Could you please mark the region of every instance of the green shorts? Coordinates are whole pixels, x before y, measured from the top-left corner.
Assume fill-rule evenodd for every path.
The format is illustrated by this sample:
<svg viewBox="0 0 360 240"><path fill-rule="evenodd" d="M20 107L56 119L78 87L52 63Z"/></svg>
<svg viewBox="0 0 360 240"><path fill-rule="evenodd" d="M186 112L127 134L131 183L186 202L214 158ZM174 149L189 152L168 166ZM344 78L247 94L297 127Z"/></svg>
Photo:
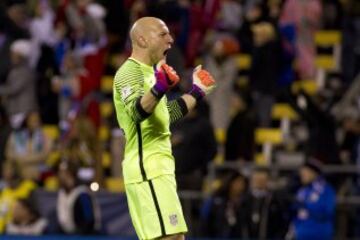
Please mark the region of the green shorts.
<svg viewBox="0 0 360 240"><path fill-rule="evenodd" d="M180 201L176 191L176 183L174 175L163 175L150 180L138 183L126 184L125 187L131 219L139 239L153 239L169 235L187 232L187 227L184 218Z"/></svg>

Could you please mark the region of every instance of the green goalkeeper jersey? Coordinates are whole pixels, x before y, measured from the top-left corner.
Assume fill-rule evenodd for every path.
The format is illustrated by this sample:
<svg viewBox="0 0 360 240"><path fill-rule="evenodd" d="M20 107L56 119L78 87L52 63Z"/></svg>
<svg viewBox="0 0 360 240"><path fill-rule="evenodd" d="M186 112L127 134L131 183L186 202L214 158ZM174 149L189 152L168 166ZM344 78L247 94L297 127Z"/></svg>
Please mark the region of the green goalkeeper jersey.
<svg viewBox="0 0 360 240"><path fill-rule="evenodd" d="M174 174L175 168L175 164L171 149L169 124L185 115L184 107L184 102L176 100L168 102L166 96L161 99L150 116L145 116L138 108L138 102L143 95L150 90L156 81L153 68L130 57L119 69L115 76L113 88L113 95L117 118L119 125L124 131L126 140L124 160L122 164L125 184L134 183L143 181L167 174Z"/></svg>

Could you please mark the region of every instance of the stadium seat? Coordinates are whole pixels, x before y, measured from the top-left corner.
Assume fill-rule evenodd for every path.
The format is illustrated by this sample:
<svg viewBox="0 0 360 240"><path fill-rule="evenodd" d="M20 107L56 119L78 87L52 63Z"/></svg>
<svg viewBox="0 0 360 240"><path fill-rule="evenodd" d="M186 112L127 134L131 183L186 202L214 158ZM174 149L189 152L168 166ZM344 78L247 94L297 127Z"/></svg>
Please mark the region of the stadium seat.
<svg viewBox="0 0 360 240"><path fill-rule="evenodd" d="M58 139L59 135L60 135L60 131L57 125L44 125L42 128L46 136L50 138L51 140L55 140Z"/></svg>
<svg viewBox="0 0 360 240"><path fill-rule="evenodd" d="M258 165L266 165L266 161L263 153L256 153L255 156L255 164Z"/></svg>
<svg viewBox="0 0 360 240"><path fill-rule="evenodd" d="M262 149L263 157L262 159L263 165L267 165L271 163L272 155L272 150L274 145L278 145L282 143L283 141L283 136L281 130L276 128L257 128L255 132L255 140L256 144L261 145L262 145Z"/></svg>
<svg viewBox="0 0 360 240"><path fill-rule="evenodd" d="M251 65L251 56L248 54L237 54L236 57L237 64L238 68L242 70L246 70L250 69Z"/></svg>
<svg viewBox="0 0 360 240"><path fill-rule="evenodd" d="M100 127L98 131L98 136L100 141L107 141L109 139L110 135L110 131L108 127L108 126L103 125L101 126Z"/></svg>
<svg viewBox="0 0 360 240"><path fill-rule="evenodd" d="M106 102L101 102L100 105L100 113L102 118L107 118L111 116L113 112L114 109L113 104L113 103L109 101L104 101Z"/></svg>
<svg viewBox="0 0 360 240"><path fill-rule="evenodd" d="M290 120L295 120L299 117L298 116L297 114L289 104L281 103L276 103L278 104L274 104L272 108L272 118L276 120L281 120L285 118L289 119Z"/></svg>
<svg viewBox="0 0 360 240"><path fill-rule="evenodd" d="M336 61L332 55L318 55L315 60L315 64L317 68L322 69L326 71L331 71L335 69L336 69Z"/></svg>
<svg viewBox="0 0 360 240"><path fill-rule="evenodd" d="M101 92L106 93L112 93L113 87L113 77L111 76L103 76L101 79L101 87L100 85Z"/></svg>
<svg viewBox="0 0 360 240"><path fill-rule="evenodd" d="M318 54L315 60L315 64L317 68L316 79L317 84L319 88L323 88L325 85L326 73L331 72L338 72L340 69L340 65L341 47L342 37L341 32L332 30L323 30L315 33L314 41L317 48L332 48L333 54Z"/></svg>
<svg viewBox="0 0 360 240"><path fill-rule="evenodd" d="M342 38L341 32L340 31L328 30L323 30L321 31L317 31L315 34L315 44L318 46L326 47L329 46L333 46L339 44L341 44Z"/></svg>
<svg viewBox="0 0 360 240"><path fill-rule="evenodd" d="M102 153L102 167L105 168L110 168L111 162L111 156L110 152L106 151Z"/></svg>
<svg viewBox="0 0 360 240"><path fill-rule="evenodd" d="M59 188L59 181L57 177L56 176L52 176L47 178L46 179L44 183L44 186L45 190L50 191L57 191Z"/></svg>
<svg viewBox="0 0 360 240"><path fill-rule="evenodd" d="M58 161L59 161L60 157L60 152L58 151L54 151L50 152L50 153L47 159L46 160L46 165L50 167L51 167L55 166Z"/></svg>
<svg viewBox="0 0 360 240"><path fill-rule="evenodd" d="M281 130L284 140L288 137L290 133L291 121L299 119L297 114L289 104L279 103L273 105L272 110L272 118L275 120L280 120Z"/></svg>
<svg viewBox="0 0 360 240"><path fill-rule="evenodd" d="M316 94L318 90L318 86L315 80L300 80L294 82L291 87L293 92L297 92L301 90L302 90L308 94L309 95L314 95Z"/></svg>
<svg viewBox="0 0 360 240"><path fill-rule="evenodd" d="M225 129L219 128L217 129L215 129L215 137L218 143L223 144L225 143L226 138L226 134Z"/></svg>
<svg viewBox="0 0 360 240"><path fill-rule="evenodd" d="M258 144L264 144L269 143L277 145L278 144L282 143L282 135L280 129L274 128L257 128L255 134L255 142Z"/></svg>
<svg viewBox="0 0 360 240"><path fill-rule="evenodd" d="M105 179L105 185L107 190L111 192L117 193L122 192L124 192L124 186L123 179L120 177L110 177Z"/></svg>

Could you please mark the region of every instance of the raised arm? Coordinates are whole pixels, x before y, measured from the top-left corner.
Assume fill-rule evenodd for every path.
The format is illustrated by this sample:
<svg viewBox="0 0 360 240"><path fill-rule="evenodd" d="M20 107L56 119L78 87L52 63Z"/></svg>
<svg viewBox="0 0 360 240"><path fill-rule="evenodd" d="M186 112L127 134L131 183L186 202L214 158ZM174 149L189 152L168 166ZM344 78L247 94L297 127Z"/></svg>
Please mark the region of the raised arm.
<svg viewBox="0 0 360 240"><path fill-rule="evenodd" d="M192 76L193 84L192 88L189 93L183 95L179 98L168 103L168 107L170 115L171 122L174 122L180 119L186 115L188 111L192 110L195 106L197 102L207 95L213 90L215 86L215 81L208 71L202 69L201 65L195 68Z"/></svg>

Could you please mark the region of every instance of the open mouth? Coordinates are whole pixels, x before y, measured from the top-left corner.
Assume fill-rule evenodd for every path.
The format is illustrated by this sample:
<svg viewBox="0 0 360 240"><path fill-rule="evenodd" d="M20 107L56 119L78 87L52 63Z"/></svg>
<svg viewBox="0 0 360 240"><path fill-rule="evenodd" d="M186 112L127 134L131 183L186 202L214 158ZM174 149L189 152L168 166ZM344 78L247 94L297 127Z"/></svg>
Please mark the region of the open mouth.
<svg viewBox="0 0 360 240"><path fill-rule="evenodd" d="M170 49L167 49L163 52L164 56L167 56L167 54L169 50Z"/></svg>

